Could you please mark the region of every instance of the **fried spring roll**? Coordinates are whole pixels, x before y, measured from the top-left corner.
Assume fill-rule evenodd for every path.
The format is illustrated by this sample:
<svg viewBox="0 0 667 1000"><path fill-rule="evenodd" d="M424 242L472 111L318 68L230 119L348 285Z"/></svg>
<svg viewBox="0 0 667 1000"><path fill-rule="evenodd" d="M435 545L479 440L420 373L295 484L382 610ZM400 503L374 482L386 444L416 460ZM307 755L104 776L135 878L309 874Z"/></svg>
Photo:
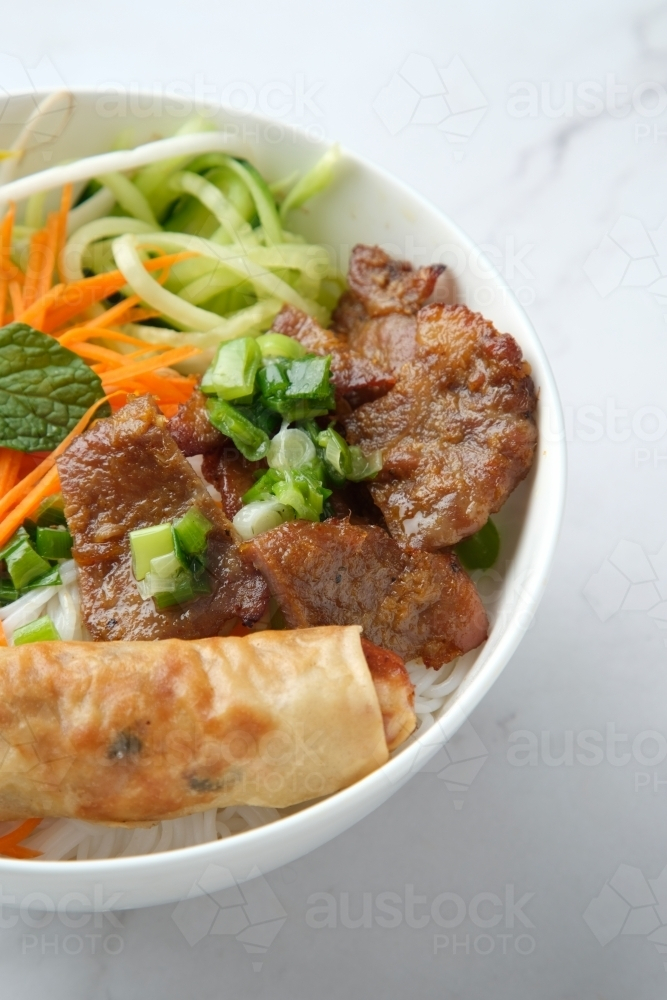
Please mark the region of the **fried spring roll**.
<svg viewBox="0 0 667 1000"><path fill-rule="evenodd" d="M68 817L113 824L140 825L216 807L241 804L282 807L330 794L362 778L387 760L389 747L406 738L415 726L410 679L400 661L388 663L374 647L363 655L359 626L332 626L302 630L254 633L242 638L99 643L48 642L0 649L0 820L30 817Z"/></svg>

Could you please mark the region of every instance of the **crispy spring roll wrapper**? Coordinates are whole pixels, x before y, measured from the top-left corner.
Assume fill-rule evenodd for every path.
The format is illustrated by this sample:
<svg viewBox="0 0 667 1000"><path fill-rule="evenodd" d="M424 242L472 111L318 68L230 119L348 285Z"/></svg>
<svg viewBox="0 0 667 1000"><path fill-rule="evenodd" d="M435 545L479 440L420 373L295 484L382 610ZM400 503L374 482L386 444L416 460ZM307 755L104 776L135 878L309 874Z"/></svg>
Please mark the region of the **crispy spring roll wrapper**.
<svg viewBox="0 0 667 1000"><path fill-rule="evenodd" d="M381 676L379 696L361 645L359 626L330 626L303 630L254 633L243 638L97 643L50 642L0 649L0 820L30 817L68 817L113 824L145 824L206 809L239 804L284 807L335 792L367 775L388 760L387 728L392 746L399 730L407 736L415 722L411 704L411 685L402 678L387 698L387 665L375 666Z"/></svg>

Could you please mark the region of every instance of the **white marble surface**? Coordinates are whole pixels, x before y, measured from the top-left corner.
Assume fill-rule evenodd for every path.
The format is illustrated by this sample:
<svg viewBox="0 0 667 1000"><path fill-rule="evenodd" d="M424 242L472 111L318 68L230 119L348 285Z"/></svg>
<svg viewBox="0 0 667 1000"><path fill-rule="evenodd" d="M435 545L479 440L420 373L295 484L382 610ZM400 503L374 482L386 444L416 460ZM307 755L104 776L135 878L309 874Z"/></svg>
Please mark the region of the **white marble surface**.
<svg viewBox="0 0 667 1000"><path fill-rule="evenodd" d="M667 6L641 0L569 0L557 5L514 0L441 4L433 0L276 4L264 0L234 5L119 0L114 6L26 1L3 10L0 87L46 84L101 85L114 81L128 88L180 85L181 93L273 103L276 114L339 139L399 175L449 213L478 241L497 249L496 260L525 303L553 363L568 421L570 474L566 518L549 588L535 622L503 676L470 720L472 729L455 752L470 763L457 772L421 774L367 820L306 858L267 876L250 923L285 916L269 948L251 954L235 936L206 933L218 904L200 900L185 921L191 937L198 919L205 936L189 944L166 907L123 914L119 926L17 926L0 929L3 996L69 998L357 997L588 998L651 1000L667 992L667 804L667 633L658 626L667 589L667 325L667 289L656 283L667 266L667 182ZM313 895L328 892L337 925L319 928ZM451 104L443 102L432 79L434 66L444 70ZM431 98L417 105L417 92L393 78L400 71ZM366 927L360 919L365 895L371 906ZM504 902L512 895L523 902L515 914ZM410 908L410 892L426 898Z"/></svg>

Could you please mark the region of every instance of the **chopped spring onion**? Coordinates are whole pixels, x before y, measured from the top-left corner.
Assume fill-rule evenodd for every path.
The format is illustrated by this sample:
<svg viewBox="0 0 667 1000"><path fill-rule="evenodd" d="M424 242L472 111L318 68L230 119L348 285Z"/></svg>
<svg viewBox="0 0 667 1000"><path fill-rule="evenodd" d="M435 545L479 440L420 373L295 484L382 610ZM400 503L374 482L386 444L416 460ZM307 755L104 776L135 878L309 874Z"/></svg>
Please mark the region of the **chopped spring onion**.
<svg viewBox="0 0 667 1000"><path fill-rule="evenodd" d="M207 537L213 526L210 521L206 518L196 506L192 506L183 517L176 521L173 526L177 539L182 548L190 555L201 555L206 551Z"/></svg>
<svg viewBox="0 0 667 1000"><path fill-rule="evenodd" d="M171 523L165 523L135 530L130 532L130 543L132 558L132 568L135 579L140 582L145 578L151 567L151 560L159 556L172 554L174 549Z"/></svg>
<svg viewBox="0 0 667 1000"><path fill-rule="evenodd" d="M249 503L242 507L233 518L233 526L243 540L248 540L289 520L293 520L295 516L294 509L287 505L276 500L267 499Z"/></svg>
<svg viewBox="0 0 667 1000"><path fill-rule="evenodd" d="M20 590L50 571L51 567L35 550L28 539L24 537L5 556L7 570L16 589Z"/></svg>
<svg viewBox="0 0 667 1000"><path fill-rule="evenodd" d="M347 476L349 480L356 482L375 478L382 468L382 453L378 448L365 455L357 445L350 445L349 449L351 461L351 470Z"/></svg>
<svg viewBox="0 0 667 1000"><path fill-rule="evenodd" d="M294 338L278 333L270 332L256 337L256 342L261 352L263 358L267 359L280 358L285 358L294 360L303 358L306 352L302 345Z"/></svg>
<svg viewBox="0 0 667 1000"><path fill-rule="evenodd" d="M332 398L333 390L330 380L331 355L320 357L312 357L294 361L289 365L288 374L290 384L286 392L287 397L293 399L317 399L328 400Z"/></svg>
<svg viewBox="0 0 667 1000"><path fill-rule="evenodd" d="M161 577L153 572L149 572L143 581L136 583L143 600L153 598L157 609L161 610L188 602L193 599L211 592L210 585L205 578L197 579L182 569L179 573L169 577Z"/></svg>
<svg viewBox="0 0 667 1000"><path fill-rule="evenodd" d="M297 429L284 429L274 436L270 443L267 458L269 467L281 471L285 471L298 468L311 461L316 457L315 447L309 437L304 431Z"/></svg>
<svg viewBox="0 0 667 1000"><path fill-rule="evenodd" d="M147 576L156 577L162 580L172 579L181 571L182 566L174 550L172 552L152 558L150 562L150 569Z"/></svg>
<svg viewBox="0 0 667 1000"><path fill-rule="evenodd" d="M464 539L455 546L455 550L464 566L469 570L480 569L488 569L496 562L500 548L500 538L497 528L490 518L482 529L472 535Z"/></svg>
<svg viewBox="0 0 667 1000"><path fill-rule="evenodd" d="M249 337L244 337L222 344L219 348L213 363L206 372L201 383L201 388L204 393L211 395L215 394L223 399L230 400L253 396L255 380L261 362L261 352L254 339Z"/></svg>
<svg viewBox="0 0 667 1000"><path fill-rule="evenodd" d="M324 461L328 472L333 481L340 485L349 477L352 470L352 460L347 442L331 426L317 436L317 445L324 450Z"/></svg>
<svg viewBox="0 0 667 1000"><path fill-rule="evenodd" d="M279 413L289 422L325 414L335 407L334 391L330 378L331 355L321 357L308 357L291 361L285 360L276 360L271 362L260 372L258 380L263 399L267 407Z"/></svg>
<svg viewBox="0 0 667 1000"><path fill-rule="evenodd" d="M14 631L12 641L14 646L43 641L54 641L62 639L49 615L44 615L36 620L18 628Z"/></svg>
<svg viewBox="0 0 667 1000"><path fill-rule="evenodd" d="M242 414L225 400L217 398L208 400L207 405L210 422L224 435L231 438L237 448L245 458L251 461L255 461L265 457L269 447L269 438L267 433Z"/></svg>
<svg viewBox="0 0 667 1000"><path fill-rule="evenodd" d="M36 523L38 527L66 526L66 520L64 510L64 503L62 494L58 493L47 497L41 502L36 511Z"/></svg>
<svg viewBox="0 0 667 1000"><path fill-rule="evenodd" d="M73 540L69 531L51 527L42 527L38 524L36 531L36 537L35 546L39 555L46 559L68 559L71 557Z"/></svg>
<svg viewBox="0 0 667 1000"><path fill-rule="evenodd" d="M60 572L59 566L50 567L47 572L31 581L22 588L20 592L21 595L28 592L41 588L60 585L63 581Z"/></svg>
<svg viewBox="0 0 667 1000"><path fill-rule="evenodd" d="M282 479L273 486L272 492L280 502L293 508L298 518L313 521L318 521L323 511L325 498L330 495L331 491L322 487L322 482L302 469L297 471L286 471L282 473Z"/></svg>
<svg viewBox="0 0 667 1000"><path fill-rule="evenodd" d="M274 485L283 479L281 473L274 469L268 469L242 497L242 503L245 505L261 500L273 500L274 498L272 491Z"/></svg>
<svg viewBox="0 0 667 1000"><path fill-rule="evenodd" d="M19 591L14 586L10 580L6 578L2 578L0 581L0 605L4 606L17 600L19 596Z"/></svg>

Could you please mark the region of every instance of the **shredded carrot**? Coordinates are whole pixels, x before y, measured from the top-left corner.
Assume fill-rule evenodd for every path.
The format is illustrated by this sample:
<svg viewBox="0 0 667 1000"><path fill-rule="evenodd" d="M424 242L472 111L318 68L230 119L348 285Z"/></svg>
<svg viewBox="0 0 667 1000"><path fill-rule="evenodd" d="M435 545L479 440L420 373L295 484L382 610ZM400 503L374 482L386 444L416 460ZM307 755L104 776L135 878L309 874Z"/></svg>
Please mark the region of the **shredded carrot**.
<svg viewBox="0 0 667 1000"><path fill-rule="evenodd" d="M22 459L23 453L14 449L6 448L0 448L0 497L5 495L8 491L14 487L18 477Z"/></svg>
<svg viewBox="0 0 667 1000"><path fill-rule="evenodd" d="M101 326L113 325L118 322L119 318L123 317L123 322L126 322L125 313L131 311L133 307L139 304L140 298L136 295L132 295L108 309L102 316L96 318L96 325Z"/></svg>
<svg viewBox="0 0 667 1000"><path fill-rule="evenodd" d="M12 237L15 214L15 205L12 201L2 221L0 228L0 266L3 273L9 276L10 272L14 270L14 266L11 261L11 253Z"/></svg>
<svg viewBox="0 0 667 1000"><path fill-rule="evenodd" d="M43 320L45 314L48 309L60 296L65 286L59 283L49 290L35 302L21 313L18 317L20 321L39 329L39 322L40 318Z"/></svg>
<svg viewBox="0 0 667 1000"><path fill-rule="evenodd" d="M139 323L145 320L159 317L161 315L158 311L145 308L135 308L130 311L123 322L130 323Z"/></svg>
<svg viewBox="0 0 667 1000"><path fill-rule="evenodd" d="M15 317L22 314L24 310L23 297L19 283L15 279L9 280L9 291L13 312Z"/></svg>
<svg viewBox="0 0 667 1000"><path fill-rule="evenodd" d="M57 264L59 276L63 279L63 273L61 263L62 252L65 246L67 234L67 222L72 200L72 183L64 185L62 193L60 207L56 216L55 229L54 252L54 257Z"/></svg>
<svg viewBox="0 0 667 1000"><path fill-rule="evenodd" d="M30 835L41 822L40 818L24 820L18 827L1 837L0 838L0 854L11 857L27 859L39 856L41 852L25 847L21 846L20 842Z"/></svg>
<svg viewBox="0 0 667 1000"><path fill-rule="evenodd" d="M58 491L59 485L58 471L54 466L47 473L27 495L4 519L0 527L0 546L4 545L20 527L25 519L38 505L44 498Z"/></svg>
<svg viewBox="0 0 667 1000"><path fill-rule="evenodd" d="M104 402L108 401L112 398L110 394L98 400L89 408L66 438L51 452L46 456L40 464L3 497L0 497L0 516L2 516L16 504L29 494L33 487L37 483L53 468L55 461L66 449L74 438L85 429L94 414ZM0 533L4 527L4 521L0 526Z"/></svg>
<svg viewBox="0 0 667 1000"><path fill-rule="evenodd" d="M74 343L82 343L91 339L102 339L112 342L123 343L140 347L146 347L148 342L116 330L108 330L104 327L89 325L83 325L69 329L57 338L63 346L68 346ZM172 345L166 344L153 344L152 347L156 350L166 350L171 349Z"/></svg>
<svg viewBox="0 0 667 1000"><path fill-rule="evenodd" d="M0 326L4 325L4 320L6 311L8 292L8 282L6 278L0 276Z"/></svg>
<svg viewBox="0 0 667 1000"><path fill-rule="evenodd" d="M149 354L156 354L157 350L154 346L145 347L143 350L138 350L126 355L101 346L84 343L75 342L69 344L69 349L84 358L88 358L105 363L114 367L123 367L136 360L139 356L143 356Z"/></svg>
<svg viewBox="0 0 667 1000"><path fill-rule="evenodd" d="M0 620L0 647L4 647L8 646L6 635L4 631L4 628Z"/></svg>
<svg viewBox="0 0 667 1000"><path fill-rule="evenodd" d="M58 237L59 218L57 214L51 213L47 222L43 251L43 260L37 283L37 297L40 298L46 294L52 286L56 259L56 252Z"/></svg>
<svg viewBox="0 0 667 1000"><path fill-rule="evenodd" d="M47 314L45 332L55 331L93 304L117 292L127 284L125 277L120 271L115 270L76 281L64 286L62 293ZM145 269L150 272L171 267L174 263L197 256L193 251L183 251L178 253L167 255L144 262Z"/></svg>
<svg viewBox="0 0 667 1000"><path fill-rule="evenodd" d="M115 369L111 372L101 375L102 383L105 388L109 385L117 385L126 378L132 378L153 371L157 368L170 367L175 364L180 363L200 353L199 349L194 347L183 347L170 350L148 360L127 365L120 369Z"/></svg>
<svg viewBox="0 0 667 1000"><path fill-rule="evenodd" d="M44 265L45 253L45 245L47 233L45 229L41 229L33 234L30 243L28 257L25 272L25 280L23 288L23 303L25 308L30 307L37 297L41 271Z"/></svg>

